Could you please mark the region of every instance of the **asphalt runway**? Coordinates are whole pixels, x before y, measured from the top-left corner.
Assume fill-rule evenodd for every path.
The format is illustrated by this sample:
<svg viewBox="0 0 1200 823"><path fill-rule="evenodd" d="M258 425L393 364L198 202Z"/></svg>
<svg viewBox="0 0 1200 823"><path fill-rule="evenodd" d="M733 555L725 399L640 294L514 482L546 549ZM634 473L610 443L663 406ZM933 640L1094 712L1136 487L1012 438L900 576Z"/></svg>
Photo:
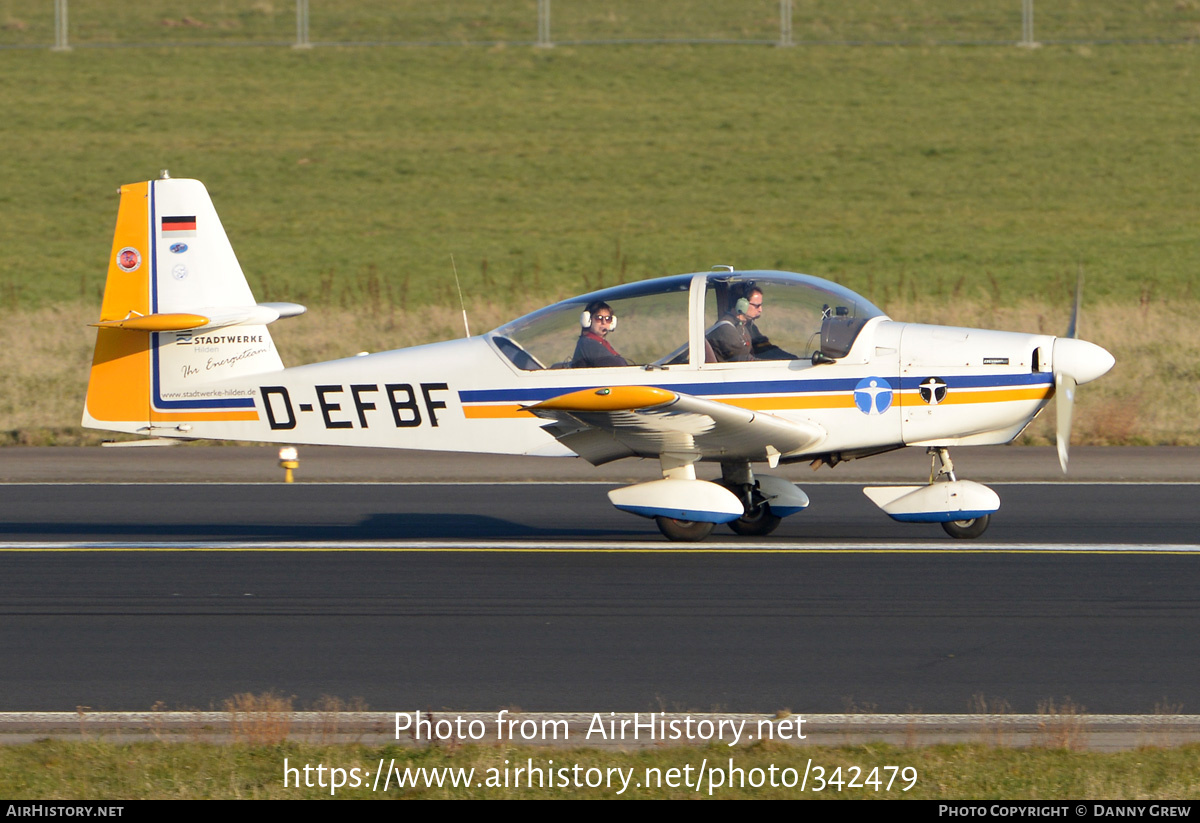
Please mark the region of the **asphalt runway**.
<svg viewBox="0 0 1200 823"><path fill-rule="evenodd" d="M1016 712L1035 712L1044 701L1070 701L1092 713L1194 712L1200 704L1199 484L995 484L1004 504L982 541L951 541L938 527L894 524L867 501L858 485L804 485L814 504L764 542L724 536L696 546L669 544L649 522L610 509L602 485L133 484L5 485L0 520L4 585L0 598L0 710L144 710L154 707L209 709L235 693L275 690L305 707L322 695L362 699L373 709L611 711L969 712L978 696ZM214 540L235 550L186 551ZM396 544L434 546L434 550L388 549ZM459 550L486 541L493 550Z"/></svg>
<svg viewBox="0 0 1200 823"><path fill-rule="evenodd" d="M6 484L0 513L0 543L67 541L156 544L174 541L237 541L289 543L296 541L451 541L469 547L488 540L606 541L615 549L630 541L661 543L663 548L685 548L662 539L652 521L616 511L608 504L606 492L620 484L498 483L377 484ZM721 526L702 547L718 542L744 547L776 547L796 541L799 549L817 542L883 541L890 546L935 541L960 550L980 543L1065 544L1200 544L1200 484L1131 484L997 483L1003 506L980 541L949 541L938 525L899 524L884 516L862 493L860 484L804 484L813 503L808 510L784 520L778 530L766 540L738 538Z"/></svg>

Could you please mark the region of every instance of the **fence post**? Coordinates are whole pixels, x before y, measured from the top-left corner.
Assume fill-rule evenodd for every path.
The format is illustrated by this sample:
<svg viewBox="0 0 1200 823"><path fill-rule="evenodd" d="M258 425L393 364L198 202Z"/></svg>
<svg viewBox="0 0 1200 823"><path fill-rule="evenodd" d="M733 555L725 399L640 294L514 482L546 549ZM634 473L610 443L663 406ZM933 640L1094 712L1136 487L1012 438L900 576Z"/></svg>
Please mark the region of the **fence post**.
<svg viewBox="0 0 1200 823"><path fill-rule="evenodd" d="M551 0L538 0L537 11L538 16L537 47L542 48L553 48L553 43L551 37L550 21L551 9L550 10Z"/></svg>
<svg viewBox="0 0 1200 823"><path fill-rule="evenodd" d="M71 50L68 40L68 0L55 0L54 8L55 10L55 43L51 48L52 51L59 52L66 52Z"/></svg>
<svg viewBox="0 0 1200 823"><path fill-rule="evenodd" d="M1039 45L1034 38L1034 25L1033 21L1034 9L1034 0L1022 0L1022 36L1018 46L1025 48L1035 48Z"/></svg>
<svg viewBox="0 0 1200 823"><path fill-rule="evenodd" d="M780 47L789 47L794 46L794 42L792 32L792 0L780 0L780 38L777 45Z"/></svg>
<svg viewBox="0 0 1200 823"><path fill-rule="evenodd" d="M309 40L309 5L308 0L296 0L297 20L297 24L296 41L292 48L299 49L308 49L313 47Z"/></svg>

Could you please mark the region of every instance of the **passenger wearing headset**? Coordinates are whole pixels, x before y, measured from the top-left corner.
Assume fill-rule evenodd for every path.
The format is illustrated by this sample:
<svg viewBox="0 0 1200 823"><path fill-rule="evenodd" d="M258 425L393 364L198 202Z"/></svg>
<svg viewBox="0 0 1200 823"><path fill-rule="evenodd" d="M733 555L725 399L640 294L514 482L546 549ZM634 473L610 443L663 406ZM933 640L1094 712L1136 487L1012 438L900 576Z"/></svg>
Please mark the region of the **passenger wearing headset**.
<svg viewBox="0 0 1200 823"><path fill-rule="evenodd" d="M587 368L621 366L631 365L628 361L618 353L606 339L607 335L615 329L617 321L612 309L606 302L596 301L589 304L581 315L580 321L582 329L570 364L571 368Z"/></svg>

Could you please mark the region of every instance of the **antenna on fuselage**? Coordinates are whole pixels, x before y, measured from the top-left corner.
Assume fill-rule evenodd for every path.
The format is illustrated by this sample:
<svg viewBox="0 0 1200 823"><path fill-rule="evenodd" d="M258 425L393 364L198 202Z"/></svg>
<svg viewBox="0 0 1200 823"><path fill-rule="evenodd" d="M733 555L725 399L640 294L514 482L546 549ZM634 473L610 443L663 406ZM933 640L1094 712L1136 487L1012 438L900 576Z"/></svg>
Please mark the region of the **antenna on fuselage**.
<svg viewBox="0 0 1200 823"><path fill-rule="evenodd" d="M463 295L453 254L450 254L451 261L461 306L465 332L467 338L471 337Z"/></svg>

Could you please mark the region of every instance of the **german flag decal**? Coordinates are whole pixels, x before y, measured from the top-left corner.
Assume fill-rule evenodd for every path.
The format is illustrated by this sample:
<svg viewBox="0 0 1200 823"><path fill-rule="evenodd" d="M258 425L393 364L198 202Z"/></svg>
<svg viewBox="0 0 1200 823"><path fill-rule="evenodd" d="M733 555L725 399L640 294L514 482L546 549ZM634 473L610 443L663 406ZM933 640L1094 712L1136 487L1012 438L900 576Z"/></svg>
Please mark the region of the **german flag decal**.
<svg viewBox="0 0 1200 823"><path fill-rule="evenodd" d="M177 237L194 236L196 231L196 217L194 216L164 216L162 219L162 231L164 236Z"/></svg>

